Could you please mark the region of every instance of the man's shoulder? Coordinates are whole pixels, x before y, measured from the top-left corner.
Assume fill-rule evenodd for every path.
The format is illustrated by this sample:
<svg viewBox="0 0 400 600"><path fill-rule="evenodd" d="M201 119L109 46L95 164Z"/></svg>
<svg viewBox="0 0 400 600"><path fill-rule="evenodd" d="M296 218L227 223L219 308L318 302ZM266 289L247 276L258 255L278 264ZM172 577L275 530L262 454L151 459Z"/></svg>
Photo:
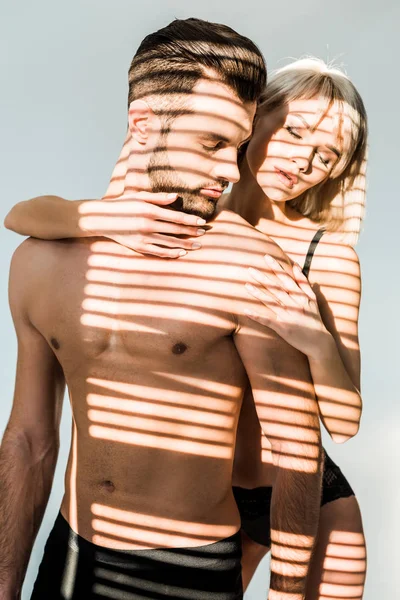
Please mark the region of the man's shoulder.
<svg viewBox="0 0 400 600"><path fill-rule="evenodd" d="M70 240L44 240L30 237L24 240L14 251L11 259L10 270L10 279L17 278L24 278L26 282L39 279L43 279L50 275L57 265L65 257L70 255L70 248L74 246L74 241ZM69 252L65 253L68 248Z"/></svg>
<svg viewBox="0 0 400 600"><path fill-rule="evenodd" d="M232 228L240 229L248 231L248 235L256 237L266 237L265 234L261 234L249 223L242 217L237 213L224 206L218 210L212 223L216 227L221 231L225 230L229 232L232 231Z"/></svg>
<svg viewBox="0 0 400 600"><path fill-rule="evenodd" d="M210 232L203 237L202 242L204 249L203 259L207 264L210 273L217 277L221 277L235 285L239 283L244 283L249 279L248 268L252 267L262 271L266 269L265 255L272 256L283 265L288 263L288 259L280 247L270 238L257 230L240 216L228 210L221 210L214 220Z"/></svg>
<svg viewBox="0 0 400 600"><path fill-rule="evenodd" d="M11 270L20 270L29 269L29 267L36 258L41 251L42 246L46 243L44 242L46 241L30 237L21 242L14 251L11 260Z"/></svg>
<svg viewBox="0 0 400 600"><path fill-rule="evenodd" d="M223 208L217 214L213 222L213 229L215 234L225 235L231 249L235 249L239 251L268 253L272 253L275 257L279 257L283 252L276 243L267 235L259 231L236 212Z"/></svg>
<svg viewBox="0 0 400 600"><path fill-rule="evenodd" d="M57 241L50 241L29 237L22 242L13 252L11 263L13 268L18 268L18 270L28 270L37 260L43 260L46 256L50 257L56 251L57 245Z"/></svg>

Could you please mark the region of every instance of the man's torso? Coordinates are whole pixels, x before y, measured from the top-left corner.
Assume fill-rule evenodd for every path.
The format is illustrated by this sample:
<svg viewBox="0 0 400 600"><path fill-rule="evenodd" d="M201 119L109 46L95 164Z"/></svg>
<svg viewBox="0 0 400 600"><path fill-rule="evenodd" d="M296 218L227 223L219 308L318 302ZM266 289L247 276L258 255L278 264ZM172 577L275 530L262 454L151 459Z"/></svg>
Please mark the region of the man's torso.
<svg viewBox="0 0 400 600"><path fill-rule="evenodd" d="M243 314L247 296L243 283L247 280L246 265L252 264L252 252L265 253L262 237L235 215L223 212L213 223L202 250L175 261L140 256L114 243L102 239L51 243L30 240L37 248L42 268L32 293L30 319L52 347L63 368L68 385L73 416L73 435L65 482L66 486L62 513L80 535L101 545L112 547L196 546L232 535L239 527L239 519L231 492L231 477L236 428L247 377L232 337L237 325L237 314Z"/></svg>

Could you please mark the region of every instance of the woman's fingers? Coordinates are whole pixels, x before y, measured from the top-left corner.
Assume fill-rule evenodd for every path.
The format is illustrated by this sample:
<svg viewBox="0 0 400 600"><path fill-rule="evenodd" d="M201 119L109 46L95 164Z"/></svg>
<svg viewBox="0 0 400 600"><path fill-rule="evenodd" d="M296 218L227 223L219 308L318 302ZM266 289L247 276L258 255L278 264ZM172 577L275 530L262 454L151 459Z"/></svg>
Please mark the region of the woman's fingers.
<svg viewBox="0 0 400 600"><path fill-rule="evenodd" d="M246 283L245 285L247 292L257 299L264 305L271 315L276 317L283 316L284 308L282 304L277 298L270 294L254 286L250 283Z"/></svg>
<svg viewBox="0 0 400 600"><path fill-rule="evenodd" d="M176 258L201 247L197 239L206 233L205 225L207 221L197 216L174 210L166 207L177 199L177 194L154 193L146 191L130 190L117 198L89 202L82 205L80 221L80 226L84 229L109 238L139 253L168 258Z"/></svg>
<svg viewBox="0 0 400 600"><path fill-rule="evenodd" d="M249 318L263 325L270 328L279 333L278 329L279 327L277 322L276 317L272 311L269 312L269 314L264 314L262 315L250 309L245 309L244 312Z"/></svg>
<svg viewBox="0 0 400 600"><path fill-rule="evenodd" d="M176 199L177 195L155 194L148 192L138 192L124 195L112 200L91 201L83 204L79 208L81 215L96 217L103 215L110 219L124 218L157 220L175 223L182 225L195 226L202 226L206 224L206 220L196 215L187 214L183 212L163 207Z"/></svg>
<svg viewBox="0 0 400 600"><path fill-rule="evenodd" d="M294 263L293 270L297 283L300 288L307 297L311 300L317 300L308 280L305 276L300 266L296 263Z"/></svg>
<svg viewBox="0 0 400 600"><path fill-rule="evenodd" d="M294 292L299 291L298 285L291 275L285 271L281 264L270 255L265 255L264 259L266 263L273 271L276 276L282 284L285 289L289 292Z"/></svg>
<svg viewBox="0 0 400 600"><path fill-rule="evenodd" d="M258 270L250 267L249 271L251 275L256 281L262 285L264 289L268 291L269 294L275 297L280 304L292 307L297 307L296 303L293 298L283 286L281 280L276 277L271 277L264 274ZM296 287L296 293L298 294L300 291L298 287Z"/></svg>
<svg viewBox="0 0 400 600"><path fill-rule="evenodd" d="M149 244L153 244L165 246L169 248L177 248L189 250L196 250L201 248L201 243L195 238L189 238L185 239L179 238L172 236L155 233L151 235L143 238L143 242L145 245Z"/></svg>
<svg viewBox="0 0 400 600"><path fill-rule="evenodd" d="M138 251L142 254L155 256L163 258L167 258L174 259L178 258L187 254L187 250L176 248L165 248L157 245L151 244L146 244Z"/></svg>
<svg viewBox="0 0 400 600"><path fill-rule="evenodd" d="M196 239L191 238L183 239L171 236L153 233L149 235L141 236L125 235L115 234L110 236L111 239L141 254L147 254L164 257L176 257L185 255L189 251L194 251L201 248L200 242Z"/></svg>
<svg viewBox="0 0 400 600"><path fill-rule="evenodd" d="M144 191L139 191L137 192L131 192L124 194L122 198L127 201L132 200L138 200L148 202L152 204L161 205L161 206L170 204L176 200L179 194L173 193L165 193L161 192L157 193Z"/></svg>
<svg viewBox="0 0 400 600"><path fill-rule="evenodd" d="M145 235L157 233L168 234L181 235L197 237L204 235L206 230L202 228L155 220L153 217L145 216L106 216L101 215L99 216L90 216L82 217L80 221L82 228L97 231L95 232L110 235Z"/></svg>
<svg viewBox="0 0 400 600"><path fill-rule="evenodd" d="M204 226L206 223L205 219L200 218L199 216L193 215L178 211L170 209L159 207L154 207L154 217L159 221L163 221L175 223L184 225L193 226Z"/></svg>
<svg viewBox="0 0 400 600"><path fill-rule="evenodd" d="M151 243L150 239L138 241L136 238L132 238L131 236L116 235L109 238L122 245L143 255L148 255L166 258L177 258L187 254L189 250L179 247L163 247L163 246Z"/></svg>
<svg viewBox="0 0 400 600"><path fill-rule="evenodd" d="M201 228L184 225L177 224L173 222L158 221L154 221L148 220L147 224L143 227L142 231L146 231L149 233L154 233L180 235L184 235L188 236L199 237L203 235L206 231L205 229Z"/></svg>
<svg viewBox="0 0 400 600"><path fill-rule="evenodd" d="M206 220L196 215L192 215L179 211L161 207L173 203L177 198L179 194L150 193L152 192L138 192L132 200L140 200L153 205L158 205L158 209L155 209L153 213L154 217L158 220L193 226L200 226L206 224Z"/></svg>

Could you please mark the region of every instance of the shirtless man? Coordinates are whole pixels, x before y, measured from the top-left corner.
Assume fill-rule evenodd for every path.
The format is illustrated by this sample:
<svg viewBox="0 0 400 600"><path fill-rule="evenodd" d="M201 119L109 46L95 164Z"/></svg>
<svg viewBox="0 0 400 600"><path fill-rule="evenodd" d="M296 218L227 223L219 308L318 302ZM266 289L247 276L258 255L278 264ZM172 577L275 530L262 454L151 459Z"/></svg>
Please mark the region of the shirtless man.
<svg viewBox="0 0 400 600"><path fill-rule="evenodd" d="M136 188L179 193L179 205L195 224L199 216L208 221L210 229L198 253L185 255L174 262L143 256L104 238L48 242L28 238L14 253L10 277L10 303L18 339L18 359L15 398L0 452L0 600L18 599L31 551L48 500L58 452L58 434L64 389L67 382L73 415L72 440L61 509L47 543L32 598L43 600L98 598L139 599L185 598L207 600L241 598L239 514L231 490L235 435L244 390L250 380L258 416L271 445L277 472L272 501L272 556L274 567L269 600L302 600L310 556L316 532L320 498L321 451L318 412L306 358L274 334L245 316L253 303L245 289L249 263L265 272L264 254L270 254L291 270L281 250L237 215L224 210L216 212L216 201L228 184L238 180L237 150L250 137L257 98L266 83L263 59L254 44L226 27L192 19L173 23L143 40L130 69L129 132L107 196L111 213L123 206L124 194ZM287 393L291 380L297 392Z"/></svg>

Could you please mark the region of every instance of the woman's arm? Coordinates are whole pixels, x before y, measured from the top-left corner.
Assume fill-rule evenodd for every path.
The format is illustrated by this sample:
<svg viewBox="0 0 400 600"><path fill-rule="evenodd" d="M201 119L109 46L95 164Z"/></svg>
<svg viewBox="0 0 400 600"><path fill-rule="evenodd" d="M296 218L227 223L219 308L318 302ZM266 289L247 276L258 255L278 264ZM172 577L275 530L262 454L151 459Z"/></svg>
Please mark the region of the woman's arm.
<svg viewBox="0 0 400 600"><path fill-rule="evenodd" d="M5 227L19 234L49 240L77 237L105 236L142 254L150 254L168 258L176 258L200 247L198 239L206 230L198 228L207 222L197 216L169 209L168 205L176 200L177 194L138 192L110 200L89 200L71 201L55 196L41 196L16 204L7 215L4 222Z"/></svg>
<svg viewBox="0 0 400 600"><path fill-rule="evenodd" d="M331 433L332 439L338 443L343 442L352 437L358 432L362 410L362 400L360 392L360 352L358 334L358 321L361 296L361 278L359 260L354 248L330 243L327 233L326 238L317 250L314 256L310 277L317 300L321 317L331 337L326 344L321 345L320 352L308 355L310 368L321 413L325 415L325 425Z"/></svg>
<svg viewBox="0 0 400 600"><path fill-rule="evenodd" d="M81 217L80 208L88 200L74 201L69 201L57 196L48 195L37 197L29 200L20 202L12 208L5 218L4 223L5 227L21 235L50 240L67 238L72 237L85 237L94 236L93 232L86 231L80 224Z"/></svg>
<svg viewBox="0 0 400 600"><path fill-rule="evenodd" d="M274 330L289 343L307 356L322 420L333 440L339 443L348 440L357 433L361 416L362 404L360 393L360 357L358 341L358 316L361 290L359 264L356 253L352 248L330 243L327 235L326 243L320 243L314 257L310 279L313 285L313 290L297 264L293 269L293 279L286 275L279 264L266 257L271 269L269 277L261 276L260 272L251 270L252 277L264 287L248 286L249 292L260 300L265 306L260 312L249 316Z"/></svg>

